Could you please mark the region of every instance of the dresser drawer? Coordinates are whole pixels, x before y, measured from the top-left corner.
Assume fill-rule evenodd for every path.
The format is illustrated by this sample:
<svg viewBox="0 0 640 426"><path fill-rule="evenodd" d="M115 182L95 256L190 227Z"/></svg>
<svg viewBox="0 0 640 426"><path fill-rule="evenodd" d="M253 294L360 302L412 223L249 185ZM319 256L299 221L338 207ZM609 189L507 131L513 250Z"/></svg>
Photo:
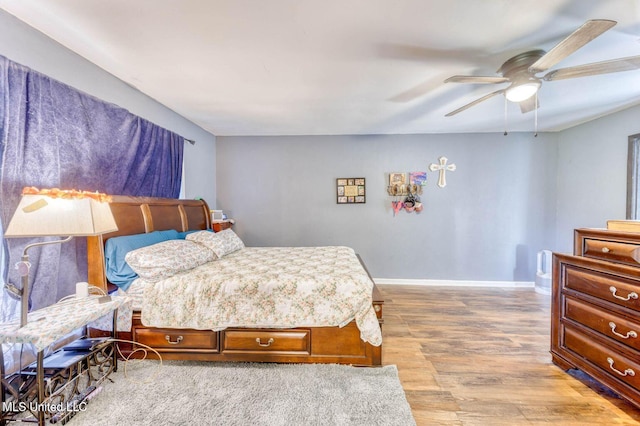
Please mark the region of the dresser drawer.
<svg viewBox="0 0 640 426"><path fill-rule="evenodd" d="M560 279L564 288L573 290L577 292L587 294L637 311L640 310L640 302L638 299L638 292L640 292L640 287L638 281L626 277L618 276L569 264L565 264L563 270L564 276Z"/></svg>
<svg viewBox="0 0 640 426"><path fill-rule="evenodd" d="M564 346L569 350L583 357L592 364L595 365L611 376L631 386L636 389L640 389L640 365L626 356L621 354L614 349L602 344L590 337L572 328L567 326L564 335Z"/></svg>
<svg viewBox="0 0 640 426"><path fill-rule="evenodd" d="M640 244L636 244L631 242L620 242L589 238L584 238L583 243L583 256L602 260L626 264L636 266L640 266Z"/></svg>
<svg viewBox="0 0 640 426"><path fill-rule="evenodd" d="M591 304L568 297L565 300L565 317L590 328L606 336L616 340L635 349L640 349L640 342L638 336L640 329L640 324L637 322Z"/></svg>
<svg viewBox="0 0 640 426"><path fill-rule="evenodd" d="M267 330L263 331L247 330L225 330L223 333L223 352L275 352L298 353L310 354L310 330L297 329L295 330Z"/></svg>
<svg viewBox="0 0 640 426"><path fill-rule="evenodd" d="M185 350L194 349L199 350L218 351L218 333L206 330L178 329L148 328L138 329L134 328L134 340L142 344L150 346L156 349Z"/></svg>

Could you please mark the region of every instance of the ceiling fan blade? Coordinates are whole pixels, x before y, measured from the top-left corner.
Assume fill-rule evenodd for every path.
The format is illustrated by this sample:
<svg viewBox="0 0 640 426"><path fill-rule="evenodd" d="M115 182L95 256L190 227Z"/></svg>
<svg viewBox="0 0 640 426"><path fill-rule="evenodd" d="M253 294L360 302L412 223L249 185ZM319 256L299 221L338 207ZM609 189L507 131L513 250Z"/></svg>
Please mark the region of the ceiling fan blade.
<svg viewBox="0 0 640 426"><path fill-rule="evenodd" d="M462 83L485 84L494 84L506 82L510 80L504 77L492 76L470 76L456 75L445 79L444 83L454 82L455 83Z"/></svg>
<svg viewBox="0 0 640 426"><path fill-rule="evenodd" d="M538 108L539 108L539 103L537 97L538 96L533 96L519 103L519 104L522 114L527 113L533 111Z"/></svg>
<svg viewBox="0 0 640 426"><path fill-rule="evenodd" d="M529 72L534 74L545 71L597 37L614 26L618 22L609 20L589 20L570 35L559 43L548 52L529 67Z"/></svg>
<svg viewBox="0 0 640 426"><path fill-rule="evenodd" d="M611 73L634 70L640 69L640 56L635 56L593 63L577 66L564 68L552 71L546 74L543 78L546 81L551 81L588 76Z"/></svg>
<svg viewBox="0 0 640 426"><path fill-rule="evenodd" d="M499 94L500 94L504 93L505 89L500 89L502 90L495 91L475 100L474 101L459 108L445 115L445 117L449 117L459 113L490 98Z"/></svg>

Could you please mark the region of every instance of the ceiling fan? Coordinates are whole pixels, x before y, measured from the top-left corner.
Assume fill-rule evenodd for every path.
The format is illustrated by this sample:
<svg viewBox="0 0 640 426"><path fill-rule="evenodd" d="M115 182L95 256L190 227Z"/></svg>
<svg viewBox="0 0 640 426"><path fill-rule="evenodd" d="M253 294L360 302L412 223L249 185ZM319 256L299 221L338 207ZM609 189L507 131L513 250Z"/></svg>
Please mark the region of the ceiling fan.
<svg viewBox="0 0 640 426"><path fill-rule="evenodd" d="M503 93L508 101L519 103L522 113L530 112L538 108L537 93L541 86L543 81L551 81L640 69L640 56L635 56L576 66L553 70L540 77L535 75L547 70L577 50L614 26L618 22L609 20L589 20L574 32L559 43L548 52L541 50L532 50L521 53L507 60L498 70L499 76L472 76L456 75L446 79L445 83L497 84L504 83L510 83L508 87L490 93L447 114L446 117L452 116L495 96Z"/></svg>

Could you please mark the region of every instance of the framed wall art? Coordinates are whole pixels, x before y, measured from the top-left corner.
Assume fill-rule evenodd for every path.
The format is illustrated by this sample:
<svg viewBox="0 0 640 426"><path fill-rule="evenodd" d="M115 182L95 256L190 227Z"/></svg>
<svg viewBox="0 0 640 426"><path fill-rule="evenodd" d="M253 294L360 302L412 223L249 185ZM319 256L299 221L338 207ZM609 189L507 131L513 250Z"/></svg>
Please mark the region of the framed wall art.
<svg viewBox="0 0 640 426"><path fill-rule="evenodd" d="M392 186L398 185L402 185L406 184L406 174L404 173L390 173L389 176L389 185Z"/></svg>
<svg viewBox="0 0 640 426"><path fill-rule="evenodd" d="M409 183L412 185L426 186L427 176L427 172L425 171L420 171L418 172L410 172L409 175Z"/></svg>
<svg viewBox="0 0 640 426"><path fill-rule="evenodd" d="M361 204L366 202L366 191L365 178L336 178L337 200L337 204Z"/></svg>

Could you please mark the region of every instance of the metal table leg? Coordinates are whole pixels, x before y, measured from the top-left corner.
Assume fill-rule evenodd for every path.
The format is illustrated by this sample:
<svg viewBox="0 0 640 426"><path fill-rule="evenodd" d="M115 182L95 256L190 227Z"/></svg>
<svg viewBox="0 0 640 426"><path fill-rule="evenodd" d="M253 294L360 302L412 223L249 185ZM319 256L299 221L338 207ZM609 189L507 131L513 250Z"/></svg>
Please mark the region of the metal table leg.
<svg viewBox="0 0 640 426"><path fill-rule="evenodd" d="M44 366L43 368L44 351L40 350L37 355L37 368L36 373L38 392L37 404L38 404L37 410L38 418L38 426L45 426L45 413L43 409L44 397L45 397L44 380Z"/></svg>

